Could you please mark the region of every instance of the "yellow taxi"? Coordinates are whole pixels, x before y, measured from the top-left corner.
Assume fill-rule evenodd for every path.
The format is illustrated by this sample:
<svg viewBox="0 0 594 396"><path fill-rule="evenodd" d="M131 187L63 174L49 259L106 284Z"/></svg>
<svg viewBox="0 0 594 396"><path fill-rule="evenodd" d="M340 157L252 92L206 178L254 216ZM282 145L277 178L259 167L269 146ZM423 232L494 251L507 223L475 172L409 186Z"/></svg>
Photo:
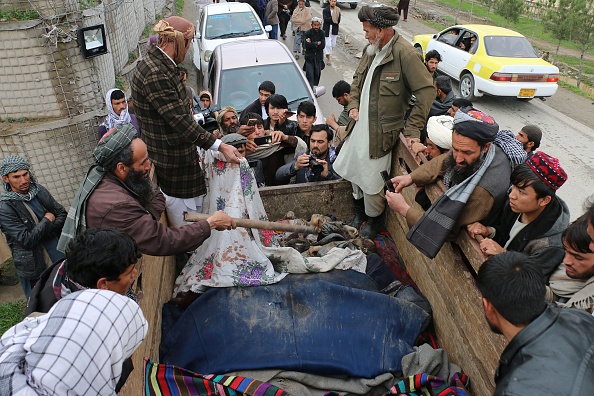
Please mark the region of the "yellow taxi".
<svg viewBox="0 0 594 396"><path fill-rule="evenodd" d="M413 44L423 55L432 50L436 50L440 55L442 60L438 66L439 72L459 81L461 97L470 100L485 94L494 96L515 97L524 100L529 100L535 97L543 98L551 96L557 91L559 71L557 67L542 59L524 36L514 31L500 27L485 25L458 25L446 29L438 34L430 34L418 35L413 38Z"/></svg>

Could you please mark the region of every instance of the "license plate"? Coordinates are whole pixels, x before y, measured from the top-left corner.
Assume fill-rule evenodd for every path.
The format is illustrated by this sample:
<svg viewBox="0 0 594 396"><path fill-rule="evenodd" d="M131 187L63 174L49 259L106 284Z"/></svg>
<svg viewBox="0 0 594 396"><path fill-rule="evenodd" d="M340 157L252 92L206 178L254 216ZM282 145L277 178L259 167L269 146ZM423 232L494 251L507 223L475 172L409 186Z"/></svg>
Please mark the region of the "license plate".
<svg viewBox="0 0 594 396"><path fill-rule="evenodd" d="M520 89L518 96L518 97L523 98L525 98L530 97L528 98L534 97L535 93L535 89Z"/></svg>

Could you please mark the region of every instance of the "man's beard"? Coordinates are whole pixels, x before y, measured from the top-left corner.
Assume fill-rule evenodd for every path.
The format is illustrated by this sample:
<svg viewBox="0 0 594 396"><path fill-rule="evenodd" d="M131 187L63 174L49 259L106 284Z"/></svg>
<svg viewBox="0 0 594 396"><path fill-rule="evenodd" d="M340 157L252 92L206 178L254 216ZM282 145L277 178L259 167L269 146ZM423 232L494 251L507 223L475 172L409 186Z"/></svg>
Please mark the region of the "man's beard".
<svg viewBox="0 0 594 396"><path fill-rule="evenodd" d="M378 36L375 41L367 46L366 52L368 56L375 56L380 52L381 48L380 46L381 40Z"/></svg>
<svg viewBox="0 0 594 396"><path fill-rule="evenodd" d="M457 165L454 158L451 152L450 153L444 162L446 173L450 172L451 176L450 177L450 186L453 186L463 181L469 177L477 171L483 163L484 157L483 152L474 164L465 167L461 167Z"/></svg>
<svg viewBox="0 0 594 396"><path fill-rule="evenodd" d="M144 208L148 208L149 204L153 199L155 195L156 191L150 179L146 177L146 173L141 171L137 171L130 169L124 181L124 184L137 195L140 203Z"/></svg>
<svg viewBox="0 0 594 396"><path fill-rule="evenodd" d="M221 125L224 136L232 133L237 133L237 132L239 129L239 125L237 124L233 124L228 127L226 127L223 125Z"/></svg>

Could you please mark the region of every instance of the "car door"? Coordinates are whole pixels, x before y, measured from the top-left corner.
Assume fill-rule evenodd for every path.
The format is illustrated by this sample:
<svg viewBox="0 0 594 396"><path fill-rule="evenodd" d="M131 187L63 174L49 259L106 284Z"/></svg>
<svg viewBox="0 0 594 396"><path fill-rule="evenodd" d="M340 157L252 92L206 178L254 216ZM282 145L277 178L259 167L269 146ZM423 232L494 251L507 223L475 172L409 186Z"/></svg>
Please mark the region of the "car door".
<svg viewBox="0 0 594 396"><path fill-rule="evenodd" d="M431 50L436 50L441 55L442 61L438 64L438 69L442 72L451 76L456 76L454 68L452 64L454 61L453 59L458 51L454 47L457 42L460 35L460 28L450 28L439 34L437 38L430 41L427 47L427 52Z"/></svg>
<svg viewBox="0 0 594 396"><path fill-rule="evenodd" d="M457 40L456 46L451 47L449 59L449 66L451 71L450 75L455 79L459 79L462 71L468 64L470 59L473 55L466 50L459 47L458 44L462 41L469 43L471 35L475 35L477 34L469 30L465 30L461 33L461 37Z"/></svg>

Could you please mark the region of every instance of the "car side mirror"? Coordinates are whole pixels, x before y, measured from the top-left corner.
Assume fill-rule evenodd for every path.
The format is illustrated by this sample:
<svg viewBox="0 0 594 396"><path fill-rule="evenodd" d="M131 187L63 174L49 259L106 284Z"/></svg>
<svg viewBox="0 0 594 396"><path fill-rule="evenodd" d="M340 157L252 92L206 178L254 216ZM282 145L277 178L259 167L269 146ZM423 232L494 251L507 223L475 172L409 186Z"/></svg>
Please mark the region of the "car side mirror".
<svg viewBox="0 0 594 396"><path fill-rule="evenodd" d="M270 25L266 25L264 28L266 32L271 32L272 30L272 26Z"/></svg>
<svg viewBox="0 0 594 396"><path fill-rule="evenodd" d="M437 39L438 35L439 34L434 34L433 37L433 39Z"/></svg>
<svg viewBox="0 0 594 396"><path fill-rule="evenodd" d="M319 97L325 94L326 93L326 89L325 86L317 86L315 87L314 88L314 93L315 97Z"/></svg>

